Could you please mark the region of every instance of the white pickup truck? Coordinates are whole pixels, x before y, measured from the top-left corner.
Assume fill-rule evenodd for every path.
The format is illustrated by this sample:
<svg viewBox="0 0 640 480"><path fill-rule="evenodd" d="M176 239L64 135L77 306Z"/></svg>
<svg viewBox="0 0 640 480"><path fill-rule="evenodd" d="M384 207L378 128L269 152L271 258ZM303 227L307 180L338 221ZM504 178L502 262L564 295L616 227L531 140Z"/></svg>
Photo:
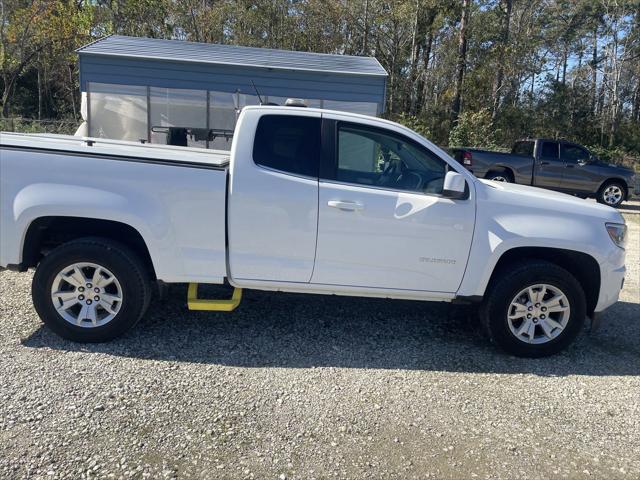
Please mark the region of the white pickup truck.
<svg viewBox="0 0 640 480"><path fill-rule="evenodd" d="M67 339L90 342L110 340L134 325L145 313L152 298L153 282L189 283L189 306L194 309L231 310L238 305L243 288L267 290L451 302L478 302L481 321L493 341L509 353L524 356L545 356L563 349L575 338L587 317L594 318L617 300L623 284L626 225L617 210L565 195L531 187L480 180L428 140L396 123L361 115L295 107L258 106L245 108L239 117L230 153L226 152L62 136L1 134L1 161L0 267L23 271L36 266L32 289L36 311L50 328ZM201 300L197 296L197 284L219 284L227 282L236 289L230 301Z"/></svg>

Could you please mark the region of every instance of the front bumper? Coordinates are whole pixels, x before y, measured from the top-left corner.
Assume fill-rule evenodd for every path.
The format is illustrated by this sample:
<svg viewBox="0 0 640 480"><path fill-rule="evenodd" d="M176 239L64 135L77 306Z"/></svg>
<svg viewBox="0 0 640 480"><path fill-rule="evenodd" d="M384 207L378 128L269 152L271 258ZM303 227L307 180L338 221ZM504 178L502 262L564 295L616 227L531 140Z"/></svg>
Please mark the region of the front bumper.
<svg viewBox="0 0 640 480"><path fill-rule="evenodd" d="M625 266L623 265L617 268L602 268L606 266L601 265L601 279L600 292L597 304L595 308L595 312L600 313L618 301L620 293L624 285L624 281L626 270Z"/></svg>
<svg viewBox="0 0 640 480"><path fill-rule="evenodd" d="M601 255L599 259L600 277L600 290L593 314L590 316L592 320L592 330L597 329L600 324L604 311L619 300L620 292L623 290L626 271L625 263L626 251L610 242L603 242L606 244L600 250Z"/></svg>
<svg viewBox="0 0 640 480"><path fill-rule="evenodd" d="M625 251L616 247L608 257L606 261L600 264L601 278L600 290L598 300L594 312L590 315L591 321L591 331L594 332L600 328L605 311L609 307L617 302L624 285L626 269L624 264L625 256Z"/></svg>
<svg viewBox="0 0 640 480"><path fill-rule="evenodd" d="M602 323L602 320L607 309L616 302L618 301L620 291L623 289L625 280L624 273L625 267L622 267L623 272L619 290L615 294L615 299L607 306L600 310L594 312L590 315L591 323L591 332L597 331L600 327ZM615 282L615 278L613 281Z"/></svg>

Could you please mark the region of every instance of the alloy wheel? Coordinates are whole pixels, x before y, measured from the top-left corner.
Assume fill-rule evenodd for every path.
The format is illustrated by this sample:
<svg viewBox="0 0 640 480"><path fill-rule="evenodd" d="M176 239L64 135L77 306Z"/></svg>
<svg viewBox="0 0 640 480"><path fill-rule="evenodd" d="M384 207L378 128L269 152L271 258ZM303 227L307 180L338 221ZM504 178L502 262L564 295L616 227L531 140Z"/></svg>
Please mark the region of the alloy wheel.
<svg viewBox="0 0 640 480"><path fill-rule="evenodd" d="M622 200L623 196L623 192L620 186L616 185L610 185L603 191L603 198L605 203L609 205L616 205Z"/></svg>
<svg viewBox="0 0 640 480"><path fill-rule="evenodd" d="M123 291L120 283L114 274L104 267L94 263L86 262L80 262L65 267L55 276L51 289L51 300L58 314L66 321L76 326L87 328L93 328L102 326L110 322L120 311L123 301Z"/></svg>
<svg viewBox="0 0 640 480"><path fill-rule="evenodd" d="M507 316L508 325L513 335L521 341L530 344L544 344L558 337L566 327L570 317L571 311L567 296L557 287L547 284L534 284L520 291L513 299L508 307Z"/></svg>

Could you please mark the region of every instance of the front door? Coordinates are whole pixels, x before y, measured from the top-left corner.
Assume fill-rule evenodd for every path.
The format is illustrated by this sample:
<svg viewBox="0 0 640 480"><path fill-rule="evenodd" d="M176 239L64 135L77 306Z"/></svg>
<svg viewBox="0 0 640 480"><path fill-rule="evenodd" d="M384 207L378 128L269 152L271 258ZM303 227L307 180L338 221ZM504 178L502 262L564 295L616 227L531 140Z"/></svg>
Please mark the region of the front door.
<svg viewBox="0 0 640 480"><path fill-rule="evenodd" d="M597 190L602 177L596 172L592 171L593 167L589 164L590 156L589 152L584 148L578 145L566 142L561 143L561 159L563 160L565 167L562 186L564 190L574 193L591 193Z"/></svg>
<svg viewBox="0 0 640 480"><path fill-rule="evenodd" d="M559 153L559 142L555 141L541 141L540 143L536 167L534 170L534 186L558 190L562 189L562 178L564 173L565 167L564 163L560 157Z"/></svg>
<svg viewBox="0 0 640 480"><path fill-rule="evenodd" d="M375 289L397 289L440 292L455 292L461 282L468 257L474 228L475 208L473 197L465 200L453 200L442 197L443 179L449 165L424 146L394 131L340 121L340 115L324 121L323 128L336 143L335 148L325 148L324 152L333 152L332 168L322 169L319 186L318 242L312 283L364 287Z"/></svg>

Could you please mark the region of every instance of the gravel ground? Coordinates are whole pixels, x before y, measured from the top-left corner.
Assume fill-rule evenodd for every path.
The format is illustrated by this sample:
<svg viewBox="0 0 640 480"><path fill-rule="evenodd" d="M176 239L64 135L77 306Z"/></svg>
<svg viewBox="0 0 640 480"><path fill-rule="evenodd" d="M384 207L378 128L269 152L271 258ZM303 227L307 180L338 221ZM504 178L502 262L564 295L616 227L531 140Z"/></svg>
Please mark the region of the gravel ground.
<svg viewBox="0 0 640 480"><path fill-rule="evenodd" d="M621 301L607 312L602 329L592 335L587 328L572 347L562 355L540 360L517 359L497 352L479 336L467 310L442 304L248 292L240 308L231 314L189 313L184 309L185 289L174 288L164 304L153 306L148 317L123 338L108 344L84 346L63 341L41 326L29 298L30 275L0 272L0 477L5 478L354 478L640 478L640 215L627 215L631 232L627 278Z"/></svg>

